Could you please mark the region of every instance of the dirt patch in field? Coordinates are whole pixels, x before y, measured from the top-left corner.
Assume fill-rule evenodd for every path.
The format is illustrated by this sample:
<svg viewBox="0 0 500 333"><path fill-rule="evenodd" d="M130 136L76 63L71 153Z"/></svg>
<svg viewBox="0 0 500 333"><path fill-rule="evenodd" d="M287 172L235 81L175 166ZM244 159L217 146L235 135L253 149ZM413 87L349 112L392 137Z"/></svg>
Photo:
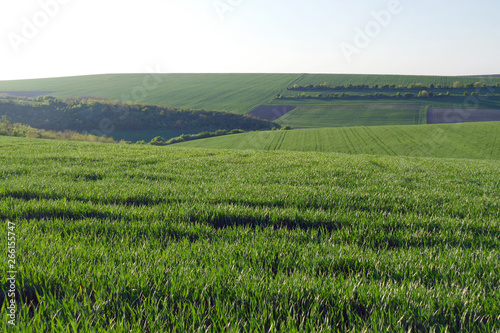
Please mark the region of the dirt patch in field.
<svg viewBox="0 0 500 333"><path fill-rule="evenodd" d="M296 106L271 105L261 105L252 111L248 113L248 114L256 117L262 119L273 121L278 119L287 113L298 107Z"/></svg>
<svg viewBox="0 0 500 333"><path fill-rule="evenodd" d="M474 110L470 109L451 109L433 108L429 108L427 116L427 123L430 124L453 123L472 122L477 122L500 121L500 110L484 109L478 109Z"/></svg>
<svg viewBox="0 0 500 333"><path fill-rule="evenodd" d="M23 97L34 97L43 96L54 92L52 91L0 91L0 94L7 94L12 96Z"/></svg>

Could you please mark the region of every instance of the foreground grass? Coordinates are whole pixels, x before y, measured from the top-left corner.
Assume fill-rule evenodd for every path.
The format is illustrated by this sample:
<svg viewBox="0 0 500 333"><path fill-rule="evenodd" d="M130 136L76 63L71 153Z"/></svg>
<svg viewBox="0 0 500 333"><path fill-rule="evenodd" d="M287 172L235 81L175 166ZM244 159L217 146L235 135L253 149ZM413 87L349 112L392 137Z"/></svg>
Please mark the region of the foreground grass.
<svg viewBox="0 0 500 333"><path fill-rule="evenodd" d="M38 331L141 331L146 332L265 331L405 331L500 331L500 267L499 198L500 161L354 156L340 154L184 149L63 142L0 137L0 219L16 222L18 290L22 307L18 310L17 329ZM2 316L6 304L2 293ZM2 331L9 329L3 320Z"/></svg>
<svg viewBox="0 0 500 333"><path fill-rule="evenodd" d="M455 158L490 159L500 159L500 128L500 122L487 122L485 123L471 123L407 126L384 126L340 128L305 129L289 131L277 131L255 132L198 140L177 144L180 147L192 147L218 149L239 149L309 151L400 156L440 157Z"/></svg>

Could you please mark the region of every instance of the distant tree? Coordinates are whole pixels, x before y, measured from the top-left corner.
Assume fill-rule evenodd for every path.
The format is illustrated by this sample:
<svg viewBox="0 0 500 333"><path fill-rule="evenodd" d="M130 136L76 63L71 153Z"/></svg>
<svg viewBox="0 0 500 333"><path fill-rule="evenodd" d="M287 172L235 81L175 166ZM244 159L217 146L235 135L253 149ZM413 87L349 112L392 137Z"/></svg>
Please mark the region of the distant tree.
<svg viewBox="0 0 500 333"><path fill-rule="evenodd" d="M218 136L226 135L227 133L227 131L225 130L217 130L216 132L215 130L215 135Z"/></svg>
<svg viewBox="0 0 500 333"><path fill-rule="evenodd" d="M293 130L294 128L288 125L287 125L282 128L280 129L283 130Z"/></svg>
<svg viewBox="0 0 500 333"><path fill-rule="evenodd" d="M469 93L466 91L464 91L463 96L469 96Z"/></svg>
<svg viewBox="0 0 500 333"><path fill-rule="evenodd" d="M460 82L459 81L455 81L453 84L453 88L461 88L462 86Z"/></svg>
<svg viewBox="0 0 500 333"><path fill-rule="evenodd" d="M241 129L235 129L231 130L228 134L233 134L244 133L245 131Z"/></svg>
<svg viewBox="0 0 500 333"><path fill-rule="evenodd" d="M475 82L474 84L475 85L473 86L477 88L482 87L483 84L482 83L478 81L479 82Z"/></svg>
<svg viewBox="0 0 500 333"><path fill-rule="evenodd" d="M424 98L429 97L429 95L428 91L424 90L423 90L419 92L417 97Z"/></svg>
<svg viewBox="0 0 500 333"><path fill-rule="evenodd" d="M165 145L165 139L163 137L159 136L158 136L154 138L150 141L150 143L148 144L155 145L159 145L157 146Z"/></svg>

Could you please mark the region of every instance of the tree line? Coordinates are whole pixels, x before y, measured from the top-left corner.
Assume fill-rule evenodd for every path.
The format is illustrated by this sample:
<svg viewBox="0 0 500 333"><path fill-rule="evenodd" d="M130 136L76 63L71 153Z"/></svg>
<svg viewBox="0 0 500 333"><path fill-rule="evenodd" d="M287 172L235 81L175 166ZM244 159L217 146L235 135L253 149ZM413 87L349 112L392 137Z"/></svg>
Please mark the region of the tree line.
<svg viewBox="0 0 500 333"><path fill-rule="evenodd" d="M423 90L417 93L409 92L398 92L395 94L375 93L365 94L352 94L344 92L340 93L320 94L313 95L304 93L286 96L278 94L274 99L290 100L305 99L318 99L325 100L342 99L359 100L382 99L400 99L404 98L408 99L413 98L438 98L468 96L480 96L478 92L475 91L471 92L465 91L461 94L451 94L449 91L445 93L436 93L431 91ZM489 94L486 96L493 96L500 97L500 94Z"/></svg>
<svg viewBox="0 0 500 333"><path fill-rule="evenodd" d="M89 132L108 133L114 130L213 130L223 128L239 128L243 130L266 130L279 125L272 122L247 115L242 115L218 111L190 110L131 102L123 102L97 99L92 97L70 98L63 100L51 96L18 98L11 96L4 98L0 97L0 115L7 115L13 122L26 124L32 127L48 130L71 130L81 132Z"/></svg>
<svg viewBox="0 0 500 333"><path fill-rule="evenodd" d="M20 123L12 123L8 117L4 115L0 119L0 136L8 136L32 138L53 139L61 140L80 141L110 143L119 143L111 138L104 136L99 137L95 135L78 133L78 132L69 130L61 131L53 131L34 128L28 125ZM120 143L127 143L129 142L122 141Z"/></svg>
<svg viewBox="0 0 500 333"><path fill-rule="evenodd" d="M371 86L363 84L356 85L351 83L349 83L342 85L333 85L327 82L321 84L313 85L312 84L303 86L296 84L286 89L289 90L303 91L326 90L397 90L401 91L416 90L420 91L425 90L442 89L440 90L455 89L463 89L484 88L495 89L500 87L500 83L492 84L488 84L479 82L463 84L459 81L455 81L452 85L440 84L430 84L428 87L421 83L412 83L407 86L391 84L392 85L387 84L381 85L376 84Z"/></svg>

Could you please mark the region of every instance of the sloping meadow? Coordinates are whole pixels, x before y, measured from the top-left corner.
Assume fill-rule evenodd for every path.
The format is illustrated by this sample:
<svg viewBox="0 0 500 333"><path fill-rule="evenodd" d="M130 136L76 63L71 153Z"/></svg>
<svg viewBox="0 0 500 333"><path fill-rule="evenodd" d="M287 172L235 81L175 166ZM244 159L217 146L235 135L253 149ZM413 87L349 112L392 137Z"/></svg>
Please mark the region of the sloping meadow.
<svg viewBox="0 0 500 333"><path fill-rule="evenodd" d="M64 142L0 137L0 219L16 223L18 287L17 328L45 331L138 330L146 332L265 331L378 330L407 330L492 331L500 329L500 238L499 219L500 161L388 157L344 154L218 150ZM3 313L7 305L5 294L1 294Z"/></svg>

